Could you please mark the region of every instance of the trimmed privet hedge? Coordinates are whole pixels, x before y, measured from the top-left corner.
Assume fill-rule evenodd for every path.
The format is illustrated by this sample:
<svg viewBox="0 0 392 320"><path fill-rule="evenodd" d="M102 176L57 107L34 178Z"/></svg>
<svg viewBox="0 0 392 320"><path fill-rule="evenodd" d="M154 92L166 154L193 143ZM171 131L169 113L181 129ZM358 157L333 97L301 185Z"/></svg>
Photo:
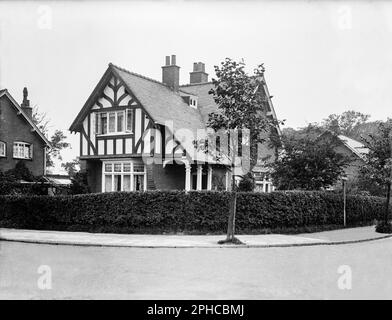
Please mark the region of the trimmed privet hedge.
<svg viewBox="0 0 392 320"><path fill-rule="evenodd" d="M227 192L191 192L187 193L180 191L153 191L149 192L88 194L71 196L0 196L0 227L34 229L103 232L126 233L196 232L201 233L221 233L226 231L231 194ZM274 192L272 193L238 193L237 205L236 228L237 233L255 233L263 230L292 229L303 230L305 227L339 225L343 224L343 198L340 194L325 192ZM384 198L349 195L347 199L347 222L349 226L366 225L381 217L383 213Z"/></svg>

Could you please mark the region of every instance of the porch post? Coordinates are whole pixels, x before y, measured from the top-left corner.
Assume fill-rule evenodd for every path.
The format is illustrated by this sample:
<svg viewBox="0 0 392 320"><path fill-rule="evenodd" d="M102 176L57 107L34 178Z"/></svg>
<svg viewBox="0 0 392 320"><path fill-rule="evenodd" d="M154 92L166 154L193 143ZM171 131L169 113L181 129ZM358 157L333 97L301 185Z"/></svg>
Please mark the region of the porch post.
<svg viewBox="0 0 392 320"><path fill-rule="evenodd" d="M200 164L198 164L197 169L197 190L202 190L202 165Z"/></svg>
<svg viewBox="0 0 392 320"><path fill-rule="evenodd" d="M185 163L185 191L190 191L191 189L191 180L190 182L191 174L191 167L189 163Z"/></svg>
<svg viewBox="0 0 392 320"><path fill-rule="evenodd" d="M207 183L207 190L212 190L212 170L213 170L211 165L208 165Z"/></svg>

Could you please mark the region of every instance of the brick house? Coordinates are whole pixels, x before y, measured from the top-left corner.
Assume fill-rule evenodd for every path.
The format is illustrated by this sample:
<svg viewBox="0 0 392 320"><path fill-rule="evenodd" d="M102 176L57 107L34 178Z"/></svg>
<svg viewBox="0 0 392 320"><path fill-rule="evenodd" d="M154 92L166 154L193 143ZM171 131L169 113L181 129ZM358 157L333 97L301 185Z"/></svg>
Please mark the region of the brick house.
<svg viewBox="0 0 392 320"><path fill-rule="evenodd" d="M8 170L13 169L18 162L23 161L28 169L36 176L40 176L45 175L46 161L46 153L48 148L50 148L50 143L47 139L34 123L32 120L32 109L27 98L28 93L26 88L23 89L23 101L20 106L6 89L0 90L0 170L4 172Z"/></svg>
<svg viewBox="0 0 392 320"><path fill-rule="evenodd" d="M230 177L229 162L223 159L217 160L196 148L193 143L201 131L205 131L209 113L217 110L217 106L209 92L212 87L203 63L194 63L193 70L190 74L190 84L179 85L179 68L176 64L176 55L166 56L166 62L162 69L162 82L126 70L110 63L107 69L68 130L80 134L80 157L82 169L87 172L89 186L92 192L155 190L168 190L172 189L185 190L230 190ZM277 119L270 98L268 104L268 116ZM265 156L268 152L274 155L276 151L264 146ZM260 89L270 97L265 83ZM281 131L278 126L275 130ZM261 172L263 168L257 168Z"/></svg>

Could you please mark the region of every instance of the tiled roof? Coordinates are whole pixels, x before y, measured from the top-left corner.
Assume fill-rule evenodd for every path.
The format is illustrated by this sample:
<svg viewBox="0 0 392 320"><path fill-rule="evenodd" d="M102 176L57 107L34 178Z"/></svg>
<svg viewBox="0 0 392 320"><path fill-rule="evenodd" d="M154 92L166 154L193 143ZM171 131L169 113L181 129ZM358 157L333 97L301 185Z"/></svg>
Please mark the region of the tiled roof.
<svg viewBox="0 0 392 320"><path fill-rule="evenodd" d="M207 123L210 113L218 111L218 108L214 100L212 95L208 93L213 87L212 81L206 83L194 84L181 86L180 89L183 92L195 95L198 97L198 108L202 117L204 123Z"/></svg>
<svg viewBox="0 0 392 320"><path fill-rule="evenodd" d="M191 129L194 133L198 129L204 129L205 125L200 114L197 109L191 107L184 101L179 92L175 92L164 84L160 82L132 72L111 64L111 66L117 75L121 78L128 88L136 97L151 117L160 124L164 125L166 121L173 121L175 131L182 128Z"/></svg>
<svg viewBox="0 0 392 320"><path fill-rule="evenodd" d="M338 138L354 153L359 157L363 159L364 155L369 153L369 149L365 147L362 143L358 141L343 135L338 135Z"/></svg>

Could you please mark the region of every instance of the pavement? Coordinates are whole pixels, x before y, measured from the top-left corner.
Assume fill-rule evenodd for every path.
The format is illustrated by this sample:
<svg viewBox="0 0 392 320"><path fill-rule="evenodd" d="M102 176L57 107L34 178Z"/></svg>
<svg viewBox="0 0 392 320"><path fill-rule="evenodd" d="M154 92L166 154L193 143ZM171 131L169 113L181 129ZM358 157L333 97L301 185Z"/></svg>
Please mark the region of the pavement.
<svg viewBox="0 0 392 320"><path fill-rule="evenodd" d="M242 248L265 247L279 247L344 244L377 240L392 237L391 235L376 233L374 225L366 227L350 228L322 232L293 235L273 234L251 235L240 235L236 236L245 244L239 245L218 244L218 241L224 239L226 235L155 235L133 234L119 234L97 233L52 231L47 231L16 229L0 228L0 240L33 243L64 245L95 246L124 247L149 248Z"/></svg>

